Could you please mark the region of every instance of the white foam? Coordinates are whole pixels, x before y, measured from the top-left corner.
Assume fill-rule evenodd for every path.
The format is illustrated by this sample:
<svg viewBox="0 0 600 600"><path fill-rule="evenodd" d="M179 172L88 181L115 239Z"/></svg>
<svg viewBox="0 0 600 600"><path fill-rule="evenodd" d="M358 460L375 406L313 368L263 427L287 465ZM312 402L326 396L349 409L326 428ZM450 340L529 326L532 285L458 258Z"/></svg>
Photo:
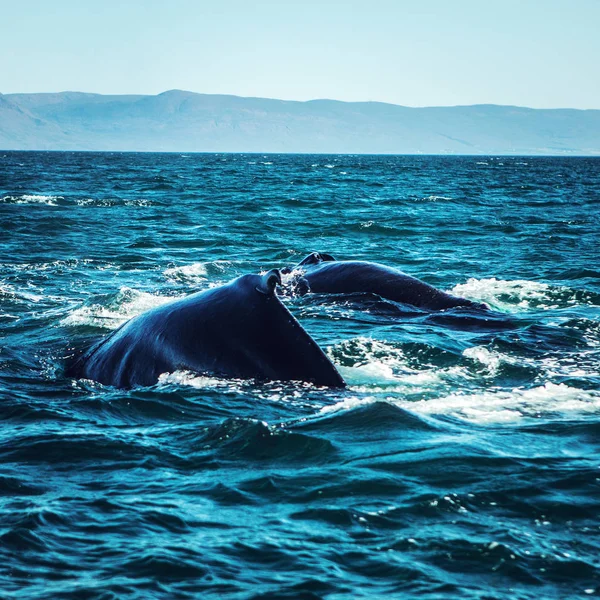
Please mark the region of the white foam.
<svg viewBox="0 0 600 600"><path fill-rule="evenodd" d="M379 400L374 397L357 398L359 397L351 396L335 404L322 407L319 412L322 414L327 414L345 410L349 410L372 404Z"/></svg>
<svg viewBox="0 0 600 600"><path fill-rule="evenodd" d="M287 273L281 272L282 287L286 289L287 293L295 296L296 288L292 285L298 277L302 277L305 273L302 267L293 269Z"/></svg>
<svg viewBox="0 0 600 600"><path fill-rule="evenodd" d="M329 353L332 358L340 356L342 360L350 358L355 361L355 365L358 366L376 362L380 362L392 368L406 370L406 361L402 350L397 346L384 341L363 336L359 336L344 341L329 349Z"/></svg>
<svg viewBox="0 0 600 600"><path fill-rule="evenodd" d="M397 385L398 381L391 366L379 361L375 361L353 367L339 366L337 367L340 373L349 385L370 385L374 384L379 386L389 384Z"/></svg>
<svg viewBox="0 0 600 600"><path fill-rule="evenodd" d="M487 303L494 308L506 311L525 309L534 307L547 309L559 307L553 295L554 291L564 292L567 288L553 288L549 285L544 283L525 280L519 280L507 281L494 278L480 279L471 278L466 283L457 285L452 289L450 293L463 297Z"/></svg>
<svg viewBox="0 0 600 600"><path fill-rule="evenodd" d="M16 204L44 204L50 206L58 206L55 201L65 199L61 196L43 195L23 195L19 196L5 196L0 199L1 202Z"/></svg>
<svg viewBox="0 0 600 600"><path fill-rule="evenodd" d="M528 390L516 388L511 391L493 390L481 393L469 394L456 393L433 400L424 400L410 404L412 409L427 414L452 414L470 421L483 422L515 421L525 417L535 418L552 413L569 417L574 413L596 413L600 411L600 393L593 391L580 389L561 384L548 383Z"/></svg>
<svg viewBox="0 0 600 600"><path fill-rule="evenodd" d="M380 340L363 337L357 337L340 343L327 351L329 355L348 384L353 390L368 393L384 392L388 393L413 394L416 388L420 391L432 391L438 389L446 380L466 379L470 377L468 369L460 366L436 369L417 370L409 366L402 349ZM355 362L351 367L346 364L351 361Z"/></svg>
<svg viewBox="0 0 600 600"><path fill-rule="evenodd" d="M208 273L206 263L200 262L193 264L169 268L164 271L164 274L166 278L172 281L191 283L197 283L206 281Z"/></svg>
<svg viewBox="0 0 600 600"><path fill-rule="evenodd" d="M402 348L382 341L363 337L357 337L340 343L327 351L348 384L350 391L358 395L332 407L326 407L325 411L350 408L357 403L386 401L408 410L429 414L449 414L464 419L483 423L508 422L549 413L563 414L600 412L600 392L591 391L552 381L556 377L599 377L596 350L579 353L578 358L563 359L555 358L515 357L484 346L476 346L464 350L463 356L471 361L445 367L428 367L418 370L412 367ZM495 377L503 365L521 365L533 368L543 383L534 388L503 389L492 386L491 378ZM458 388L465 392L450 392Z"/></svg>
<svg viewBox="0 0 600 600"><path fill-rule="evenodd" d="M272 381L264 382L257 386L255 381L251 379L232 379L200 374L184 370L180 370L170 373L164 373L159 376L158 384L163 385L170 385L191 387L200 390L211 390L216 389L237 394L246 393L250 389L252 394L263 400L284 404L291 404L305 406L307 402L306 393L316 389L313 384L299 381L293 382Z"/></svg>
<svg viewBox="0 0 600 600"><path fill-rule="evenodd" d="M65 326L77 326L88 325L110 329L114 329L133 317L152 308L174 300L173 297L160 296L126 287L122 287L112 301L107 305L97 304L77 308L60 322Z"/></svg>
<svg viewBox="0 0 600 600"><path fill-rule="evenodd" d="M20 263L15 263L10 265L11 269L17 272L27 272L31 271L35 272L42 271L55 271L72 270L80 265L87 265L94 262L90 259L75 259L71 258L66 260L57 260L50 262ZM97 268L102 270L114 267L111 265L106 265Z"/></svg>
<svg viewBox="0 0 600 600"><path fill-rule="evenodd" d="M353 391L364 393L392 393L404 396L409 396L438 393L449 385L455 385L462 379L465 383L474 378L466 367L458 366L418 371L410 370L406 365L401 372L382 361L374 361L366 364L350 367L339 365L335 365Z"/></svg>
<svg viewBox="0 0 600 600"><path fill-rule="evenodd" d="M21 289L17 290L14 286L0 281L0 299L5 298L15 302L36 303L43 301L47 297L45 296L25 291Z"/></svg>
<svg viewBox="0 0 600 600"><path fill-rule="evenodd" d="M454 199L452 197L437 195L430 195L430 196L422 198L422 201L436 202L437 201L449 201Z"/></svg>
<svg viewBox="0 0 600 600"><path fill-rule="evenodd" d="M463 356L475 361L483 366L487 369L489 375L495 375L502 364L517 364L517 360L513 358L496 351L492 351L483 346L477 346L468 348L463 351Z"/></svg>
<svg viewBox="0 0 600 600"><path fill-rule="evenodd" d="M158 383L162 385L180 385L192 387L198 389L206 389L224 387L231 387L235 380L231 380L208 376L201 375L189 371L182 370L169 373L164 373L159 376Z"/></svg>
<svg viewBox="0 0 600 600"><path fill-rule="evenodd" d="M175 282L196 285L206 282L210 273L225 273L232 265L231 261L221 260L216 261L200 262L168 268L164 272L165 277L169 280ZM216 285L221 285L221 282L213 282L207 287L212 287Z"/></svg>
<svg viewBox="0 0 600 600"><path fill-rule="evenodd" d="M110 207L122 205L127 206L134 206L145 207L152 206L153 202L145 198L129 199L101 198L80 198L75 200L76 205L84 207L88 206L97 207Z"/></svg>
<svg viewBox="0 0 600 600"><path fill-rule="evenodd" d="M479 424L508 423L518 422L525 418L538 418L551 415L555 418L571 418L575 414L600 414L600 392L580 389L561 384L547 383L528 390L517 388L510 391L494 390L477 393L455 393L431 399L407 400L400 397L383 396L350 397L336 404L322 408L320 412L325 413L351 409L361 406L383 401L409 411L426 415L448 415Z"/></svg>
<svg viewBox="0 0 600 600"><path fill-rule="evenodd" d="M79 206L89 206L110 207L118 203L114 200L109 198L98 199L90 198L81 198L74 201Z"/></svg>
<svg viewBox="0 0 600 600"><path fill-rule="evenodd" d="M22 318L18 315L14 315L10 313L5 312L4 310L0 309L0 319L8 319L16 321L20 320Z"/></svg>
<svg viewBox="0 0 600 600"><path fill-rule="evenodd" d="M416 399L444 394L448 389L480 387L492 383L492 379L498 375L503 366L520 366L536 372L538 379L552 385L565 378L600 378L597 349L583 350L576 357L531 357L515 356L482 346L471 347L463 351L463 356L471 361L444 367L423 367L419 369L412 368L401 348L382 341L359 337L347 340L329 349L328 354L352 390L365 394L394 394L407 399Z"/></svg>
<svg viewBox="0 0 600 600"><path fill-rule="evenodd" d="M583 350L578 353L577 357L572 357L564 356L559 358L555 356L545 357L538 361L537 365L543 372L545 377L551 378L558 377L593 378L600 377L600 365L598 359L598 354L596 350Z"/></svg>

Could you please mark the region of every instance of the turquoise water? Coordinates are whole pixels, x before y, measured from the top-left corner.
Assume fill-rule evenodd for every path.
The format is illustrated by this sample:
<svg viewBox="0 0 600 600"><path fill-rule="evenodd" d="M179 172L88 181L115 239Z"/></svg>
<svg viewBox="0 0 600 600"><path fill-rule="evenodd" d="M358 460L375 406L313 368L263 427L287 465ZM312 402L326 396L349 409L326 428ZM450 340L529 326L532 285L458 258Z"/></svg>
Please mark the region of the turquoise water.
<svg viewBox="0 0 600 600"><path fill-rule="evenodd" d="M576 598L600 595L600 235L600 159L575 158L43 153L0 152L0 598L392 598ZM325 390L295 383L232 381L184 371L164 375L155 387L123 391L64 377L64 356L150 307L246 274L294 264L311 251L388 264L451 293L487 303L495 310L489 319L458 311L430 313L373 297L311 295L283 301L334 361L349 385L346 390Z"/></svg>

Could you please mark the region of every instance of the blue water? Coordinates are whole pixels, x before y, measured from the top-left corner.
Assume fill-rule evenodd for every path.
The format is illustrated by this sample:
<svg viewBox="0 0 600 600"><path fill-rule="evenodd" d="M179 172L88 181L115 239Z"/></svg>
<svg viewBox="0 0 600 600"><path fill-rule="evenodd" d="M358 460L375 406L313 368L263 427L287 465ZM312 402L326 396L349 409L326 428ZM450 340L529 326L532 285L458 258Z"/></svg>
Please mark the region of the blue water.
<svg viewBox="0 0 600 600"><path fill-rule="evenodd" d="M0 597L5 598L436 598L581 598L600 594L600 159L579 158L121 154L0 152ZM450 292L489 304L495 311L486 322L455 310L433 314L377 299L351 296L283 298L288 307L327 352L349 384L346 390L329 390L293 383L232 381L186 372L166 373L155 387L122 391L64 377L64 357L79 346L110 332L130 317L170 299L228 281L241 274L294 264L312 250L388 264Z"/></svg>

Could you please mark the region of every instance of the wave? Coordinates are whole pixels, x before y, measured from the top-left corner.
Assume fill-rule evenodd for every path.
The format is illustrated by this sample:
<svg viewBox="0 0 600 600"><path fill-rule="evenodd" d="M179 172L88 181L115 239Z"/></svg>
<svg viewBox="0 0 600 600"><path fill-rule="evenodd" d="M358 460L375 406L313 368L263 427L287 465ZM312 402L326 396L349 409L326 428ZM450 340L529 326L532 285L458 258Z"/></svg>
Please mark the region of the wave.
<svg viewBox="0 0 600 600"><path fill-rule="evenodd" d="M562 280L568 280L589 279L600 280L600 270L582 267L583 268L573 268L562 271L556 274L556 278Z"/></svg>
<svg viewBox="0 0 600 600"><path fill-rule="evenodd" d="M389 429L400 429L404 431L434 431L439 429L434 423L429 421L421 415L416 414L391 402L367 399L359 400L353 397L332 405L322 407L315 417L307 419L294 427L296 429L307 430L313 432L327 431L334 432L334 436L354 435L359 431L363 431L372 436L377 432Z"/></svg>
<svg viewBox="0 0 600 600"><path fill-rule="evenodd" d="M22 289L18 289L11 284L0 282L0 301L9 301L15 303L19 303L27 305L32 304L30 303L36 304L45 300L47 296L26 291Z"/></svg>
<svg viewBox="0 0 600 600"><path fill-rule="evenodd" d="M122 206L131 207L150 207L156 205L156 201L145 197L133 198L103 197L72 197L56 195L30 194L22 194L20 195L7 195L0 198L0 203L18 205L22 204L27 205L44 205L52 207L67 207L71 206L105 208Z"/></svg>
<svg viewBox="0 0 600 600"><path fill-rule="evenodd" d="M514 389L510 391L494 390L483 392L458 392L438 397L419 400L406 400L399 396L351 396L335 404L321 409L322 414L343 410L354 410L378 402L388 402L402 409L423 415L436 416L451 416L462 420L479 424L498 424L519 422L526 418L535 419L552 417L562 419L600 414L600 392L580 389L563 384L546 383L546 384L528 389Z"/></svg>
<svg viewBox="0 0 600 600"><path fill-rule="evenodd" d="M405 231L390 225L384 224L371 220L367 220L365 221L361 221L357 223L351 223L344 226L350 232L363 232L368 231L369 234L382 234L387 236L398 235L402 235Z"/></svg>
<svg viewBox="0 0 600 600"><path fill-rule="evenodd" d="M421 392L431 391L447 383L458 383L461 379L463 384L473 380L474 373L470 372L469 365L461 364L461 356L431 345L409 342L405 343L380 340L360 336L339 343L328 349L328 353L353 390L368 392L374 391L408 393L415 389Z"/></svg>
<svg viewBox="0 0 600 600"><path fill-rule="evenodd" d="M600 295L592 292L551 285L546 283L524 280L500 280L495 278L483 279L470 278L466 283L457 285L450 290L452 294L487 303L493 308L507 312L515 312L523 310L544 309L553 309L569 307L579 304L600 304Z"/></svg>
<svg viewBox="0 0 600 600"><path fill-rule="evenodd" d="M561 415L576 414L596 414L600 408L600 393L594 390L600 378L600 358L597 351L597 339L590 340L588 350L580 349L577 360L567 353L550 353L531 354L523 343L519 348L504 348L501 340L488 345L467 346L459 354L426 344L393 342L360 337L343 341L328 349L329 355L348 384L352 396L341 400L339 406L347 408L364 403L386 401L405 409L431 414L437 411L473 421L484 422L514 421L524 417L550 416L555 412ZM449 393L453 389L461 392Z"/></svg>
<svg viewBox="0 0 600 600"><path fill-rule="evenodd" d="M253 419L231 418L214 428L210 428L201 441L203 450L215 450L219 456L227 460L266 460L280 462L312 460L316 463L330 459L337 454L332 443L325 439L269 425L265 422Z"/></svg>

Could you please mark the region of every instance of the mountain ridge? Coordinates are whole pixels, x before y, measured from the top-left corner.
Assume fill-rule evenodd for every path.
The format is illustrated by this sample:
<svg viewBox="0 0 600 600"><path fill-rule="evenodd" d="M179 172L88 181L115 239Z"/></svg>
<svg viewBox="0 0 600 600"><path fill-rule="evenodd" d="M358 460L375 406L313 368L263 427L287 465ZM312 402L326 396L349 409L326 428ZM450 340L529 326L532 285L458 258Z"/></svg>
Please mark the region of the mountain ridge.
<svg viewBox="0 0 600 600"><path fill-rule="evenodd" d="M181 90L168 90L156 95L110 95L71 91L54 93L0 94L0 148L10 150L190 151L411 154L465 154L600 155L600 109L540 109L507 105L483 104L449 106L411 107L376 101L350 102L326 99L299 101L217 94L203 94Z"/></svg>

